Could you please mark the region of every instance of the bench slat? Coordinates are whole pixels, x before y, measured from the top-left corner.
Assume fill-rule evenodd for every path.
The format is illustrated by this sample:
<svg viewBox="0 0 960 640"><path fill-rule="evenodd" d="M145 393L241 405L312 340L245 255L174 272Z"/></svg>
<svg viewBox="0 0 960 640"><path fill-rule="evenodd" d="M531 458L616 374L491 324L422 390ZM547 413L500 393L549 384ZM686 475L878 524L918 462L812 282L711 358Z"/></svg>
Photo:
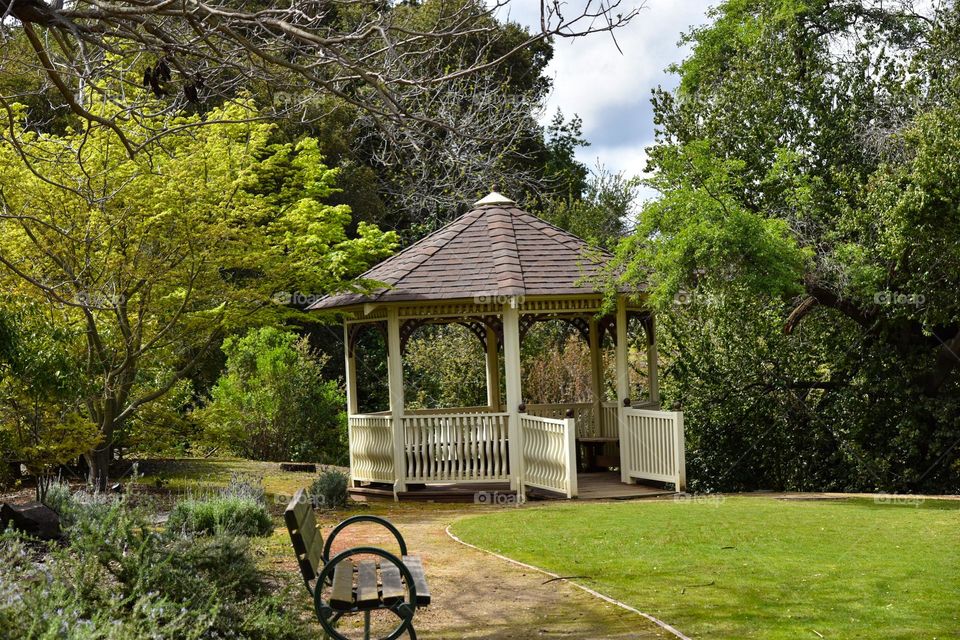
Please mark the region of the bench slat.
<svg viewBox="0 0 960 640"><path fill-rule="evenodd" d="M301 488L296 494L286 508L284 514L284 518L299 565L304 578L308 582L314 579L320 565L319 560L322 553L316 553L305 543L304 534L316 533L315 529L311 532L304 527L305 516L312 511L304 499L304 493Z"/></svg>
<svg viewBox="0 0 960 640"><path fill-rule="evenodd" d="M301 534L305 549L305 559L310 562L314 574L319 573L322 568L323 537L320 531L317 527L315 516L312 508L308 508L306 515L300 520L302 529Z"/></svg>
<svg viewBox="0 0 960 640"><path fill-rule="evenodd" d="M424 606L429 605L431 598L424 571L421 559L416 556L403 556L402 560L409 570L413 577L416 590L417 602L418 606Z"/></svg>
<svg viewBox="0 0 960 640"><path fill-rule="evenodd" d="M299 564L304 577L308 581L314 579L322 566L322 554L323 538L316 526L316 519L312 508L305 496L303 490L299 490L284 512L284 517Z"/></svg>
<svg viewBox="0 0 960 640"><path fill-rule="evenodd" d="M345 559L335 566L330 603L331 607L337 610L349 610L353 605L353 581L354 565L353 561L349 559ZM317 585L319 589L323 585Z"/></svg>
<svg viewBox="0 0 960 640"><path fill-rule="evenodd" d="M380 568L382 587L382 599L385 604L390 605L403 600L406 594L406 589L403 584L400 571L395 565L388 561L382 559Z"/></svg>
<svg viewBox="0 0 960 640"><path fill-rule="evenodd" d="M295 494L293 502L293 510L296 517L302 521L306 514L312 512L311 506L304 490L300 489Z"/></svg>
<svg viewBox="0 0 960 640"><path fill-rule="evenodd" d="M309 547L306 555L306 559L310 564L315 576L319 574L323 567L322 554L322 545L315 543L310 547Z"/></svg>
<svg viewBox="0 0 960 640"><path fill-rule="evenodd" d="M300 534L303 540L306 550L308 550L317 543L319 532L316 527L316 521L312 509L303 516L298 516L297 519L300 530ZM322 552L322 540L320 544Z"/></svg>
<svg viewBox="0 0 960 640"><path fill-rule="evenodd" d="M363 608L373 608L379 605L379 593L377 579L377 566L375 561L371 560L365 560L358 563L357 582L357 592L356 599L358 607Z"/></svg>

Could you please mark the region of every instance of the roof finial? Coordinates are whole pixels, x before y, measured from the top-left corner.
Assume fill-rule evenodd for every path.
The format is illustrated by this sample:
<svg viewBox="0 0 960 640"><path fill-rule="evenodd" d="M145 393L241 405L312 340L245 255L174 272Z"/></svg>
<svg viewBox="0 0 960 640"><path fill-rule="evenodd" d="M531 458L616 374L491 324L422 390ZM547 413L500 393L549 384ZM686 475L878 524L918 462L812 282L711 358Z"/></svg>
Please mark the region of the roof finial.
<svg viewBox="0 0 960 640"><path fill-rule="evenodd" d="M475 207L490 205L515 205L516 203L512 200L496 191L496 186L493 184L491 193L474 203Z"/></svg>

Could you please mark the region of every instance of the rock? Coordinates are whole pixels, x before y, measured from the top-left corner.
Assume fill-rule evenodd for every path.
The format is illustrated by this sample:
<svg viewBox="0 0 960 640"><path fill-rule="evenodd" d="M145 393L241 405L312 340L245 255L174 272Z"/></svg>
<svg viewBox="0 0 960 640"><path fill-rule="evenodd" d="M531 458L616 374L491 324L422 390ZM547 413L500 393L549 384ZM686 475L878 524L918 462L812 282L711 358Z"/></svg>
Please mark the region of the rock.
<svg viewBox="0 0 960 640"><path fill-rule="evenodd" d="M279 463L282 470L290 472L297 472L316 473L316 465L312 463L298 463L284 462L286 463Z"/></svg>
<svg viewBox="0 0 960 640"><path fill-rule="evenodd" d="M6 503L0 505L0 529L5 529L9 526L26 534L43 540L52 540L61 538L60 520L57 513L45 505L37 502L30 502L22 505L17 505Z"/></svg>

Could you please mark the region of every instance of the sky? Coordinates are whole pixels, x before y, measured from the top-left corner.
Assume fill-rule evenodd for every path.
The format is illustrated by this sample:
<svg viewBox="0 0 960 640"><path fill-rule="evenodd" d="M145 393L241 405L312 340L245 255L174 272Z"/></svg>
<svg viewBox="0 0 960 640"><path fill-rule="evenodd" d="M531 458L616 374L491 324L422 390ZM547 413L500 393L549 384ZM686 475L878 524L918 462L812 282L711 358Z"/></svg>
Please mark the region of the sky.
<svg viewBox="0 0 960 640"><path fill-rule="evenodd" d="M626 27L615 33L622 55L608 34L597 34L573 40L558 39L555 45L555 55L548 69L554 87L541 119L547 124L559 107L567 117L576 114L582 118L584 137L592 144L578 151L578 159L592 169L599 163L608 169L641 176L646 163L644 149L652 143L654 130L650 98L652 89L658 86L675 87L677 79L665 71L667 66L684 58L687 52L678 46L681 34L706 21L705 11L718 0L647 0L639 15ZM510 19L537 29L539 21L539 3L532 0L518 0L510 4ZM569 14L584 0L569 0ZM638 3L624 0L624 6Z"/></svg>

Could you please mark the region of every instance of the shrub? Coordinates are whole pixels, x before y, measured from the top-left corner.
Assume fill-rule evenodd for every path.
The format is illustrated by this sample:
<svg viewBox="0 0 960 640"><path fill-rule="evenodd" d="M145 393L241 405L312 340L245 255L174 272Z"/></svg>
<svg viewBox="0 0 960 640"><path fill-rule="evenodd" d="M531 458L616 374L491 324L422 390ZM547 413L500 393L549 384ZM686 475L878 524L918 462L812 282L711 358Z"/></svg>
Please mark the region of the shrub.
<svg viewBox="0 0 960 640"><path fill-rule="evenodd" d="M249 536L268 536L273 530L272 520L263 503L248 497L229 495L220 495L197 499L186 499L179 501L171 512L167 524L168 530L197 535L226 534Z"/></svg>
<svg viewBox="0 0 960 640"><path fill-rule="evenodd" d="M43 500L43 504L55 511L61 518L61 524L73 507L73 502L72 493L69 484L58 480L51 483L48 488Z"/></svg>
<svg viewBox="0 0 960 640"><path fill-rule="evenodd" d="M284 640L302 637L303 626L284 591L271 595L276 588L264 583L246 539L223 534L193 539L169 533L156 533L148 512L129 507L125 500L83 502L74 498L70 501L77 520L69 529L66 547L28 545L23 539L9 532L0 537L0 637L30 640L45 638L129 640L199 638L235 638L239 640Z"/></svg>
<svg viewBox="0 0 960 640"><path fill-rule="evenodd" d="M337 469L325 469L310 486L307 493L314 506L320 509L334 509L346 507L347 502L347 491L349 478L347 474Z"/></svg>
<svg viewBox="0 0 960 640"><path fill-rule="evenodd" d="M298 339L294 333L267 327L251 330L246 336L226 338L222 348L227 357L226 370L211 392L211 403L194 414L205 426L205 437L210 443L225 447L242 457L259 460L276 460L338 464L346 457L346 428L345 397L337 382L323 377L324 357L311 350L305 338Z"/></svg>
<svg viewBox="0 0 960 640"><path fill-rule="evenodd" d="M246 474L238 473L234 473L226 487L222 490L221 495L250 499L263 504L266 498L265 489L262 482L262 478Z"/></svg>

